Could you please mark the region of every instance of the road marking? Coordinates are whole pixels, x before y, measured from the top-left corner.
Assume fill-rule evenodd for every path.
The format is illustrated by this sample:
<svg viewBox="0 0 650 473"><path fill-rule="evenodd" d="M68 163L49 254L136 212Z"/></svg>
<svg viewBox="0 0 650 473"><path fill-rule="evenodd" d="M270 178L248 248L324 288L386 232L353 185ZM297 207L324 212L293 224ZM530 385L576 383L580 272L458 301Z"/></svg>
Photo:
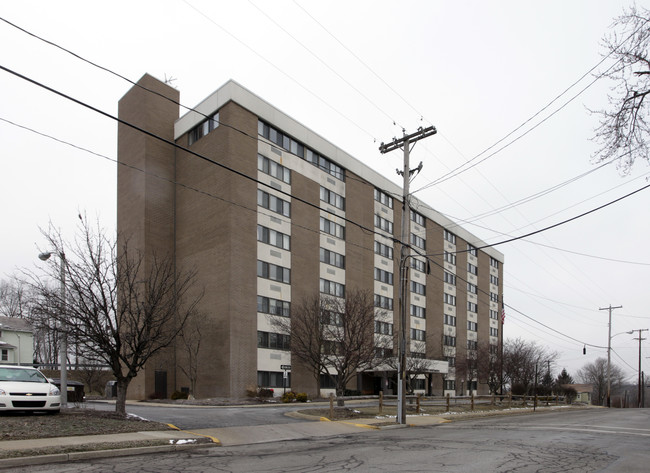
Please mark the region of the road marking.
<svg viewBox="0 0 650 473"><path fill-rule="evenodd" d="M519 427L523 430L565 430L583 432L588 432L610 434L617 434L637 436L650 437L650 433L646 433L628 432L616 430L600 430L593 428L564 427L546 426L533 426L529 427ZM646 430L644 429L634 429L637 430Z"/></svg>

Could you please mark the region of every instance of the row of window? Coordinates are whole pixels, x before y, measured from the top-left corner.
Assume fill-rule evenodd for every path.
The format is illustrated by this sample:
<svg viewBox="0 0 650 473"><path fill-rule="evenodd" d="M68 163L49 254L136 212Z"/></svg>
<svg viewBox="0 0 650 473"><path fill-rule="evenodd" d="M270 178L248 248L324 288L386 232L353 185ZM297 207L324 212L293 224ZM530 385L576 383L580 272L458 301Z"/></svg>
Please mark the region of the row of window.
<svg viewBox="0 0 650 473"><path fill-rule="evenodd" d="M477 322L469 321L467 323L467 330L476 332L478 330L478 326Z"/></svg>
<svg viewBox="0 0 650 473"><path fill-rule="evenodd" d="M290 350L290 336L288 335L270 332L259 331L257 332L258 338L258 348L263 348L283 350Z"/></svg>
<svg viewBox="0 0 650 473"><path fill-rule="evenodd" d="M324 217L320 217L320 231L343 240L345 239L345 227L339 224L329 220Z"/></svg>
<svg viewBox="0 0 650 473"><path fill-rule="evenodd" d="M388 245L386 245L378 241L374 241L374 249L375 253L379 255L392 260L393 258L393 247Z"/></svg>
<svg viewBox="0 0 650 473"><path fill-rule="evenodd" d="M320 261L327 264L340 268L345 269L345 256L335 252L322 248L320 248Z"/></svg>
<svg viewBox="0 0 650 473"><path fill-rule="evenodd" d="M290 274L291 270L287 268L277 265L259 260L257 262L257 276L260 277L287 284L290 284Z"/></svg>
<svg viewBox="0 0 650 473"><path fill-rule="evenodd" d="M379 268L374 268L374 278L375 280L386 284L393 285L393 273Z"/></svg>
<svg viewBox="0 0 650 473"><path fill-rule="evenodd" d="M393 198L384 192L376 188L374 190L374 200L382 204L391 209L393 208Z"/></svg>
<svg viewBox="0 0 650 473"><path fill-rule="evenodd" d="M291 171L287 168L264 156L258 153L258 170L275 178L287 184L291 185Z"/></svg>
<svg viewBox="0 0 650 473"><path fill-rule="evenodd" d="M345 198L338 194L326 188L321 186L320 191L320 199L325 202L341 210L345 210Z"/></svg>
<svg viewBox="0 0 650 473"><path fill-rule="evenodd" d="M320 291L321 293L337 297L344 298L345 296L345 285L332 281L320 278Z"/></svg>
<svg viewBox="0 0 650 473"><path fill-rule="evenodd" d="M421 295L426 295L426 286L422 284L415 281L411 281L410 286L411 292Z"/></svg>
<svg viewBox="0 0 650 473"><path fill-rule="evenodd" d="M410 308L410 315L415 317L422 318L426 318L426 308L422 307L412 304L411 303Z"/></svg>
<svg viewBox="0 0 650 473"><path fill-rule="evenodd" d="M288 202L280 198L259 189L258 190L258 205L273 212L277 213L286 217L290 217L291 211L291 204Z"/></svg>
<svg viewBox="0 0 650 473"><path fill-rule="evenodd" d="M258 134L262 136L283 149L297 156L318 167L329 174L343 181L345 177L343 168L342 168L323 156L320 155L309 148L273 127L259 120L258 123Z"/></svg>
<svg viewBox="0 0 650 473"><path fill-rule="evenodd" d="M212 115L202 122L190 130L188 134L188 142L189 146L193 145L195 142L215 129L219 126L219 112L217 111Z"/></svg>
<svg viewBox="0 0 650 473"><path fill-rule="evenodd" d="M411 268L421 272L427 272L427 266L426 262L415 258L411 258Z"/></svg>
<svg viewBox="0 0 650 473"><path fill-rule="evenodd" d="M411 340L421 341L425 341L426 339L426 332L422 330L411 328L410 332Z"/></svg>
<svg viewBox="0 0 650 473"><path fill-rule="evenodd" d="M257 229L257 241L268 244L286 250L290 250L290 236L258 224Z"/></svg>
<svg viewBox="0 0 650 473"><path fill-rule="evenodd" d="M380 228L379 229L392 235L393 233L393 223L389 220L384 218L377 214L375 214L375 221L374 223L376 228Z"/></svg>
<svg viewBox="0 0 650 473"><path fill-rule="evenodd" d="M290 315L290 302L284 301L262 296L257 296L257 311L261 313L289 317Z"/></svg>
<svg viewBox="0 0 650 473"><path fill-rule="evenodd" d="M287 387L287 388L291 386L291 373L287 371L287 377L285 382L284 377L284 372L257 371L257 382L258 386L262 387L273 388L280 388Z"/></svg>
<svg viewBox="0 0 650 473"><path fill-rule="evenodd" d="M423 238L411 232L410 239L411 244L423 250L426 250L426 240Z"/></svg>
<svg viewBox="0 0 650 473"><path fill-rule="evenodd" d="M380 308L388 310L393 310L393 299L388 297L376 294L374 296L374 306Z"/></svg>
<svg viewBox="0 0 650 473"><path fill-rule="evenodd" d="M389 335L393 335L393 324L385 322L379 321L375 321L375 333L378 334Z"/></svg>

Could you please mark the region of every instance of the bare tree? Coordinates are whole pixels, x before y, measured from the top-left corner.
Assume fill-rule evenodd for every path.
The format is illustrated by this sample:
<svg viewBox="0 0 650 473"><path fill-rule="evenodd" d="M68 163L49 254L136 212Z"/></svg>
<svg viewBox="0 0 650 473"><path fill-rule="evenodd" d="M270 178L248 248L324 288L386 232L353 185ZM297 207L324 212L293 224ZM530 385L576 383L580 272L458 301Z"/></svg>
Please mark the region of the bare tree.
<svg viewBox="0 0 650 473"><path fill-rule="evenodd" d="M594 389L592 399L592 403L598 405L603 405L606 399L607 393L607 358L598 358L592 363L587 363L577 372L577 376L583 383L592 385ZM613 393L619 391L624 381L624 375L621 369L614 364L610 364L610 391Z"/></svg>
<svg viewBox="0 0 650 473"><path fill-rule="evenodd" d="M615 63L601 75L615 82L608 97L609 107L603 110L594 111L600 118L600 123L596 130L595 140L602 146L594 157L595 162L607 161L618 158L618 165L623 173L628 173L637 158L649 160L650 126L648 119L649 109L647 100L650 90L650 10L633 6L615 21L613 26L614 32L603 39L606 53Z"/></svg>
<svg viewBox="0 0 650 473"><path fill-rule="evenodd" d="M477 350L477 374L478 382L487 385L490 393L495 394L501 392L501 354L499 350L499 345L492 345L487 342L479 342Z"/></svg>
<svg viewBox="0 0 650 473"><path fill-rule="evenodd" d="M406 375L407 391L412 393L414 382L422 374L429 376L431 373L431 364L426 355L426 343L423 341L411 341L411 345L407 354L406 365ZM390 370L399 373L398 368L398 357L394 356L385 357L384 364L390 368Z"/></svg>
<svg viewBox="0 0 650 473"><path fill-rule="evenodd" d="M292 306L291 317L272 316L271 322L274 327L283 333L290 334L291 354L311 370L314 376L318 392L320 388L320 376L324 375L330 378L336 387L337 398L343 396L347 385L359 372L382 362L381 355L385 350L381 349L392 344L392 336L374 336L376 311L372 294L366 291L350 290L344 299L317 294L304 299L298 304ZM339 399L338 404L343 406L343 400Z"/></svg>
<svg viewBox="0 0 650 473"><path fill-rule="evenodd" d="M171 259L153 254L146 258L142 253L129 248L127 240L118 248L116 241L107 237L99 225L92 229L86 219L81 219L80 233L74 242L65 243L60 233L51 226L43 232L49 247L63 258L65 274L65 301L57 288L53 289L48 281L32 273L27 280L39 296L33 308L45 320L50 320L65 328L68 336L78 340L81 357L92 362L99 362L109 366L117 382L116 412L125 415L126 392L129 384L150 358L171 344L195 309L200 297L188 298L196 275L192 272L177 272ZM49 277L59 279L58 261L49 264Z"/></svg>
<svg viewBox="0 0 650 473"><path fill-rule="evenodd" d="M198 313L194 313L187 321L180 333L181 344L186 357L185 363L180 364L180 368L183 373L188 379L190 383L189 399L194 398L198 376L199 360L199 352L201 344L201 325Z"/></svg>
<svg viewBox="0 0 650 473"><path fill-rule="evenodd" d="M504 383L510 384L511 391L521 391L522 394L530 394L533 383L534 384L536 372L547 366L547 362L554 362L558 356L557 352L550 351L546 348L538 345L533 341L527 341L518 337L517 339L509 339L505 341L503 351L503 361Z"/></svg>
<svg viewBox="0 0 650 473"><path fill-rule="evenodd" d="M29 312L28 307L29 299L25 285L18 280L14 278L10 281L0 280L0 316L20 318L28 318Z"/></svg>

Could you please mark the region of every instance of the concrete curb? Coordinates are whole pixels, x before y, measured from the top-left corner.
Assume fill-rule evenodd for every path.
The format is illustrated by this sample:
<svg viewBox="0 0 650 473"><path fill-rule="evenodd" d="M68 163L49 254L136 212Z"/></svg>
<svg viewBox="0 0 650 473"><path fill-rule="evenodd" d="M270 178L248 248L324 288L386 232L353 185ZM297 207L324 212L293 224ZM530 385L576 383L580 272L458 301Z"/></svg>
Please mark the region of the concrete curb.
<svg viewBox="0 0 650 473"><path fill-rule="evenodd" d="M56 454L0 459L0 469L15 467L29 466L72 461L105 458L120 456L127 456L145 454L174 452L204 448L210 448L218 446L218 444L212 443L201 443L197 444L166 445L105 450L96 450L81 452L75 452Z"/></svg>

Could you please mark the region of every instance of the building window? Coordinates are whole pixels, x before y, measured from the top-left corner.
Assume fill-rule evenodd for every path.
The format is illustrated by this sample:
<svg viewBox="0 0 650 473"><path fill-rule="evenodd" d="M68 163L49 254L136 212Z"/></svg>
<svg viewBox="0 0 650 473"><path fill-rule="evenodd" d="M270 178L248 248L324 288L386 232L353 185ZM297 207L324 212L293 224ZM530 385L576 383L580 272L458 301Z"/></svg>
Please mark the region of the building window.
<svg viewBox="0 0 650 473"><path fill-rule="evenodd" d="M492 319L498 320L498 312L499 311L490 309L489 312L489 317Z"/></svg>
<svg viewBox="0 0 650 473"><path fill-rule="evenodd" d="M467 349L470 350L477 350L477 341L473 340L467 340Z"/></svg>
<svg viewBox="0 0 650 473"><path fill-rule="evenodd" d="M444 383L444 390L449 390L454 391L456 388L455 380L445 380Z"/></svg>
<svg viewBox="0 0 650 473"><path fill-rule="evenodd" d="M477 294L478 292L478 290L477 285L467 282L467 291L468 293Z"/></svg>
<svg viewBox="0 0 650 473"><path fill-rule="evenodd" d="M341 239L345 239L345 227L339 224L333 222L323 217L320 217L320 231L336 237Z"/></svg>
<svg viewBox="0 0 650 473"><path fill-rule="evenodd" d="M325 202L338 208L338 209L345 210L345 198L338 194L326 188L321 186L320 191L320 199Z"/></svg>
<svg viewBox="0 0 650 473"><path fill-rule="evenodd" d="M418 283L414 281L411 281L410 285L411 287L411 291L414 293L421 295L426 295L426 289L425 285Z"/></svg>
<svg viewBox="0 0 650 473"><path fill-rule="evenodd" d="M393 231L393 223L390 221L376 214L375 215L375 227L392 235Z"/></svg>
<svg viewBox="0 0 650 473"><path fill-rule="evenodd" d="M468 253L474 256L477 256L477 248L472 245L468 244L467 247Z"/></svg>
<svg viewBox="0 0 650 473"><path fill-rule="evenodd" d="M320 279L320 292L329 295L344 298L345 296L345 285L332 281L324 279Z"/></svg>
<svg viewBox="0 0 650 473"><path fill-rule="evenodd" d="M410 358L419 359L426 359L426 353L422 352L418 352L412 351L408 354ZM420 381L424 382L424 379L418 379L411 381ZM418 389L417 387L413 387L413 384L411 388ZM424 389L424 385L423 387L419 389Z"/></svg>
<svg viewBox="0 0 650 473"><path fill-rule="evenodd" d="M456 235L452 233L445 229L444 232L444 239L450 243L454 244L455 246L456 242Z"/></svg>
<svg viewBox="0 0 650 473"><path fill-rule="evenodd" d="M476 332L477 330L477 324L476 322L468 321L467 324L467 330Z"/></svg>
<svg viewBox="0 0 650 473"><path fill-rule="evenodd" d="M289 388L291 385L291 374L289 371L287 374L286 384L284 381L284 372L257 371L257 382L258 386L262 387L271 388L281 388L285 387Z"/></svg>
<svg viewBox="0 0 650 473"><path fill-rule="evenodd" d="M374 279L383 283L393 285L393 273L378 268L374 268Z"/></svg>
<svg viewBox="0 0 650 473"><path fill-rule="evenodd" d="M290 302L283 301L270 298L262 296L257 296L257 311L261 313L289 317L290 315Z"/></svg>
<svg viewBox="0 0 650 473"><path fill-rule="evenodd" d="M444 324L452 326L456 326L456 322L457 320L456 316L445 314L444 317Z"/></svg>
<svg viewBox="0 0 650 473"><path fill-rule="evenodd" d="M426 308L411 304L410 307L410 315L415 317L422 318L426 318Z"/></svg>
<svg viewBox="0 0 650 473"><path fill-rule="evenodd" d="M338 377L338 375L329 375L321 374L320 377L320 388L323 389L334 389L336 388L336 384Z"/></svg>
<svg viewBox="0 0 650 473"><path fill-rule="evenodd" d="M212 116L209 117L198 125L193 128L189 131L188 142L189 146L193 145L197 141L204 136L215 129L219 126L219 112L215 112Z"/></svg>
<svg viewBox="0 0 650 473"><path fill-rule="evenodd" d="M374 197L377 202L379 202L387 207L391 209L393 208L393 198L384 192L380 190L375 188L374 191Z"/></svg>
<svg viewBox="0 0 650 473"><path fill-rule="evenodd" d="M257 332L258 338L258 348L263 348L283 350L290 350L290 336L288 335L269 332L259 331Z"/></svg>
<svg viewBox="0 0 650 473"><path fill-rule="evenodd" d="M325 325L330 325L339 327L343 326L343 318L342 314L337 312L328 310L324 310L321 314L321 322Z"/></svg>
<svg viewBox="0 0 650 473"><path fill-rule="evenodd" d="M426 225L426 220L424 216L416 212L411 210L410 213L410 220L423 227L427 226Z"/></svg>
<svg viewBox="0 0 650 473"><path fill-rule="evenodd" d="M290 269L277 265L258 260L257 263L257 276L279 282L290 284Z"/></svg>
<svg viewBox="0 0 650 473"><path fill-rule="evenodd" d="M456 363L456 358L452 356L448 356L443 358L447 361L449 367L455 367Z"/></svg>
<svg viewBox="0 0 650 473"><path fill-rule="evenodd" d="M8 356L8 350L6 349L2 349L1 352L1 360L4 361L8 361L9 357Z"/></svg>
<svg viewBox="0 0 650 473"><path fill-rule="evenodd" d="M287 217L290 217L290 203L283 200L262 190L258 189L258 205L269 210Z"/></svg>
<svg viewBox="0 0 650 473"><path fill-rule="evenodd" d="M411 239L410 237L411 243L411 244L423 250L426 250L426 240L423 238L413 233L411 233Z"/></svg>
<svg viewBox="0 0 650 473"><path fill-rule="evenodd" d="M499 300L498 294L496 293L490 292L490 300L493 302L498 302Z"/></svg>
<svg viewBox="0 0 650 473"><path fill-rule="evenodd" d="M323 248L320 248L320 261L327 264L340 268L345 268L345 256Z"/></svg>
<svg viewBox="0 0 650 473"><path fill-rule="evenodd" d="M374 296L374 306L380 308L389 310L393 310L393 299L388 297L376 294Z"/></svg>
<svg viewBox="0 0 650 473"><path fill-rule="evenodd" d="M444 303L454 306L456 305L456 296L451 295L446 293L443 294L443 299Z"/></svg>
<svg viewBox="0 0 650 473"><path fill-rule="evenodd" d="M490 258L490 266L497 268L499 268L499 261L491 257Z"/></svg>
<svg viewBox="0 0 650 473"><path fill-rule="evenodd" d="M290 236L284 234L275 230L265 227L261 225L257 225L257 241L268 244L286 250L290 250Z"/></svg>
<svg viewBox="0 0 650 473"><path fill-rule="evenodd" d="M325 157L320 155L272 126L265 123L260 120L258 122L258 134L287 151L304 159L308 162L340 180L344 182L344 170L340 167Z"/></svg>
<svg viewBox="0 0 650 473"><path fill-rule="evenodd" d="M456 265L456 255L453 253L452 253L445 251L444 254L444 261L451 264Z"/></svg>
<svg viewBox="0 0 650 473"><path fill-rule="evenodd" d="M380 321L375 321L375 333L378 334L389 335L393 335L393 324Z"/></svg>
<svg viewBox="0 0 650 473"><path fill-rule="evenodd" d="M411 333L410 331L411 336L411 340L421 341L425 341L426 339L426 332L422 330L411 328Z"/></svg>
<svg viewBox="0 0 650 473"><path fill-rule="evenodd" d="M258 153L258 170L273 177L278 179L287 184L291 184L291 180L290 177L291 173L289 169L262 155Z"/></svg>
<svg viewBox="0 0 650 473"><path fill-rule="evenodd" d="M468 301L467 305L467 309L468 311L477 313L478 311L478 305L475 303Z"/></svg>
<svg viewBox="0 0 650 473"><path fill-rule="evenodd" d="M498 286L499 282L499 278L498 277L494 275L490 275L490 283Z"/></svg>
<svg viewBox="0 0 650 473"><path fill-rule="evenodd" d="M490 331L489 332L491 336L498 337L498 328L490 327ZM492 348L492 347L493 346L489 347Z"/></svg>
<svg viewBox="0 0 650 473"><path fill-rule="evenodd" d="M478 268L477 266L470 263L468 263L467 268L468 273L475 275L478 275Z"/></svg>
<svg viewBox="0 0 650 473"><path fill-rule="evenodd" d="M456 275L446 271L444 271L444 282L452 285L456 285Z"/></svg>
<svg viewBox="0 0 650 473"><path fill-rule="evenodd" d="M416 259L417 258L411 258L411 268L418 271L422 272L426 272L426 264L424 261Z"/></svg>
<svg viewBox="0 0 650 473"><path fill-rule="evenodd" d="M393 247L388 245L386 245L378 241L374 242L375 253L379 255L387 258L392 260L393 258Z"/></svg>
<svg viewBox="0 0 650 473"><path fill-rule="evenodd" d="M456 345L456 337L447 335L444 335L443 338L443 345L446 346L455 347Z"/></svg>

